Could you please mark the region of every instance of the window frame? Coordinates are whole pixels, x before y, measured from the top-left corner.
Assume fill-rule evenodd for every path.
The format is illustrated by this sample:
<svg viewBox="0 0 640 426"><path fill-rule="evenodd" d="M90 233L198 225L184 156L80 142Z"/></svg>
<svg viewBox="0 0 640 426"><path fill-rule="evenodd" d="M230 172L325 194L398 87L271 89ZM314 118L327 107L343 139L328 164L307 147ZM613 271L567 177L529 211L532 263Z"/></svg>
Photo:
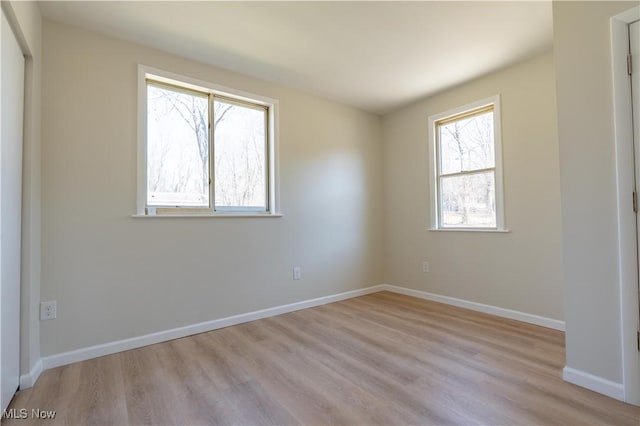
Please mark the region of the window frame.
<svg viewBox="0 0 640 426"><path fill-rule="evenodd" d="M279 217L278 180L277 142L278 138L278 100L182 75L143 65L138 65L138 135L137 170L137 204L135 217ZM209 96L209 115L213 114L212 104L216 98L224 102L233 102L246 107L265 108L266 141L265 145L266 177L265 187L266 203L266 211L247 208L216 207L214 198L215 186L213 169L214 143L214 130L210 128L208 141L209 145L209 175L212 182L209 186L210 202L209 207L170 206L147 206L147 84L148 80L180 90L198 93Z"/></svg>
<svg viewBox="0 0 640 426"><path fill-rule="evenodd" d="M505 225L503 178L502 148L500 95L495 95L458 107L428 117L428 135L430 163L430 180L429 187L430 209L430 225L429 230L438 231L461 231L484 232L509 232ZM443 227L441 219L440 180L442 176L452 174L442 174L440 170L441 164L438 134L438 125L444 122L449 122L464 118L479 112L488 107L492 107L493 111L494 141L494 167L485 170L493 169L495 182L496 222L496 227ZM462 171L459 175L469 174ZM471 172L478 173L480 169Z"/></svg>

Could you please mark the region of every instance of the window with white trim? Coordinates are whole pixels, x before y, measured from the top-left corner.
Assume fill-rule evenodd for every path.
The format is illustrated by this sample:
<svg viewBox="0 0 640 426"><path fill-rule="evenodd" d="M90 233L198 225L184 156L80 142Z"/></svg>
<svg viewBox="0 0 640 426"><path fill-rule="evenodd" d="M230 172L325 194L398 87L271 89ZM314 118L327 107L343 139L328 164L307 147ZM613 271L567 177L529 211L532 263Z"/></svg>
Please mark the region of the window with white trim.
<svg viewBox="0 0 640 426"><path fill-rule="evenodd" d="M211 84L144 67L140 67L140 152L141 156L139 178L138 215L162 215L275 214L275 125L276 101Z"/></svg>
<svg viewBox="0 0 640 426"><path fill-rule="evenodd" d="M432 229L441 230L505 230L503 209L500 112L499 95L480 101L429 117L431 165L431 221Z"/></svg>

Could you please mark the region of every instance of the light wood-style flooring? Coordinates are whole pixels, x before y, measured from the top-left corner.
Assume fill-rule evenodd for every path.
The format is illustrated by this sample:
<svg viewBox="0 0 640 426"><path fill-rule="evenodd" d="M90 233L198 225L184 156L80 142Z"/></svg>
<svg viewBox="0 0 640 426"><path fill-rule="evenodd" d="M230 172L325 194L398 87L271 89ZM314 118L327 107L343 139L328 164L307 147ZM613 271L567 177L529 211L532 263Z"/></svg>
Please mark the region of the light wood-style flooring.
<svg viewBox="0 0 640 426"><path fill-rule="evenodd" d="M589 424L640 425L640 409L561 381L561 372L565 358L563 333L540 327L387 292L382 292L248 323L45 371L33 388L19 392L9 408L56 410L55 420L39 420L40 424L169 425L223 424L228 425L297 424L316 425L408 425L489 424L584 425ZM33 419L4 421L2 425L24 425L38 422Z"/></svg>

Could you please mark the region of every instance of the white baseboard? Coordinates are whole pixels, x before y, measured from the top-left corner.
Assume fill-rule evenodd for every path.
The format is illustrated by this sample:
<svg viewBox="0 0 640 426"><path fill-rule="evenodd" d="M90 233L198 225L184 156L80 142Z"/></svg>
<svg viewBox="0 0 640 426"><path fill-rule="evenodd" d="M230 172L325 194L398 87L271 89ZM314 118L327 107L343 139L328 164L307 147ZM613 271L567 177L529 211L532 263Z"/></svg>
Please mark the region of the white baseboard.
<svg viewBox="0 0 640 426"><path fill-rule="evenodd" d="M605 395L624 402L624 389L623 384L611 381L580 370L565 366L563 369L563 380L568 382Z"/></svg>
<svg viewBox="0 0 640 426"><path fill-rule="evenodd" d="M21 375L19 381L20 385L20 389L24 389L32 387L35 383L43 371L43 363L41 358L35 364L31 370L26 374Z"/></svg>
<svg viewBox="0 0 640 426"><path fill-rule="evenodd" d="M451 305L490 314L497 316L516 320L553 329L564 331L565 327L564 321L549 318L527 313L499 307L441 295L413 289L393 285L383 284L383 290L389 291L414 297Z"/></svg>
<svg viewBox="0 0 640 426"><path fill-rule="evenodd" d="M37 362L30 372L20 377L20 388L25 389L33 386L42 372L48 369L166 341L273 316L365 295L385 290L396 293L456 306L559 330L564 330L565 326L563 321L470 301L392 285L384 284L370 287L270 308L223 318L150 334L94 346L45 357ZM567 366L563 370L563 380L619 400L624 400L624 385Z"/></svg>
<svg viewBox="0 0 640 426"><path fill-rule="evenodd" d="M226 327L269 317L352 298L380 291L384 289L382 285L365 288L274 307L204 322L145 335L107 343L75 350L45 357L41 360L45 370L73 363L150 345Z"/></svg>
<svg viewBox="0 0 640 426"><path fill-rule="evenodd" d="M361 296L385 290L406 295L470 309L564 331L564 322L534 315L497 307L411 289L385 284L374 286L327 296L227 317L135 337L79 349L45 357L40 360L29 374L21 376L21 388L27 388L33 386L40 374L44 370L154 344L239 324L291 312Z"/></svg>

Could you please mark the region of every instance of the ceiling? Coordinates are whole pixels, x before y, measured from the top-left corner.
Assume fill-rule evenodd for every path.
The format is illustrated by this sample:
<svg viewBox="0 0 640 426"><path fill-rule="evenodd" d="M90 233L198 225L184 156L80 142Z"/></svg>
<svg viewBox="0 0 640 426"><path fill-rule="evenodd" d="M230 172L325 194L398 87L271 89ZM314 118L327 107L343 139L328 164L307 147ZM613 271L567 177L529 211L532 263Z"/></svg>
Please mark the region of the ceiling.
<svg viewBox="0 0 640 426"><path fill-rule="evenodd" d="M446 2L353 1L225 2L155 2L47 1L39 3L42 13L47 18L135 42L247 75L299 89L379 114L386 113L411 102L549 50L552 46L552 17L550 1Z"/></svg>

